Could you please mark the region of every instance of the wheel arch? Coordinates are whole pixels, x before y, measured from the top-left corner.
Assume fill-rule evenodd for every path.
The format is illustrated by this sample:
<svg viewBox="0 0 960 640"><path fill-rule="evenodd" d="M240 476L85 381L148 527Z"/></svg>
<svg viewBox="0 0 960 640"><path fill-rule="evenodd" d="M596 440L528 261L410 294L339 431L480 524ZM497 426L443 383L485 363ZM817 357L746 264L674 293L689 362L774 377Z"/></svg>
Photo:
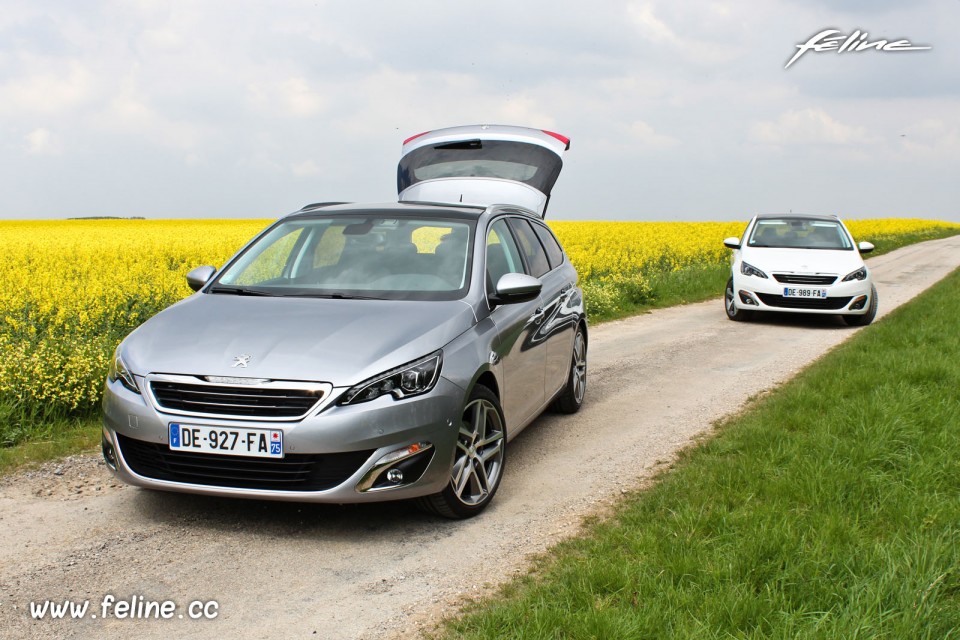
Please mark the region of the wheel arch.
<svg viewBox="0 0 960 640"><path fill-rule="evenodd" d="M472 390L477 384L482 385L488 389L493 395L497 396L497 400L501 400L502 398L500 394L500 385L497 381L497 376L489 369L485 369L476 377L470 387Z"/></svg>

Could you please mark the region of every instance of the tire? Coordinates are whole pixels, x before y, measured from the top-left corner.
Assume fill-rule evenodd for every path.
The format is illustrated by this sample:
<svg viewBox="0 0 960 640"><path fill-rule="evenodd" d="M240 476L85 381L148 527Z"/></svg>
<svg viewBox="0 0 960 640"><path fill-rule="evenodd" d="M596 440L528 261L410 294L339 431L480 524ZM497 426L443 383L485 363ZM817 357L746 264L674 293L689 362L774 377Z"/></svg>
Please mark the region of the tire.
<svg viewBox="0 0 960 640"><path fill-rule="evenodd" d="M506 455L506 432L504 416L498 399L489 389L481 385L475 385L464 408L450 472L450 483L439 493L418 499L418 506L426 511L451 519L462 519L476 516L486 508L492 500L502 479Z"/></svg>
<svg viewBox="0 0 960 640"><path fill-rule="evenodd" d="M842 316L846 324L850 326L866 326L872 323L876 316L878 308L878 297L876 287L872 285L871 290L871 297L870 304L866 313L861 315L844 315Z"/></svg>
<svg viewBox="0 0 960 640"><path fill-rule="evenodd" d="M578 326L574 339L570 370L567 383L560 395L551 405L551 409L564 414L573 414L578 412L583 403L587 382L587 345L586 336L582 326Z"/></svg>
<svg viewBox="0 0 960 640"><path fill-rule="evenodd" d="M744 321L748 320L753 316L753 312L741 309L737 306L736 301L732 276L728 281L726 285L724 297L724 304L727 317L733 321Z"/></svg>

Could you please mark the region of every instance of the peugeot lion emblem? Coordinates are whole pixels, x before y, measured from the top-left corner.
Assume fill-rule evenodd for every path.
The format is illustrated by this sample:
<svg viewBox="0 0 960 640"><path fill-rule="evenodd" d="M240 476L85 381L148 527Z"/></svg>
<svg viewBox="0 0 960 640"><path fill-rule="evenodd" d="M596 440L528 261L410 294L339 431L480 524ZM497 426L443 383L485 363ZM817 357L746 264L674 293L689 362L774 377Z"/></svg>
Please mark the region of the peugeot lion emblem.
<svg viewBox="0 0 960 640"><path fill-rule="evenodd" d="M238 367L243 368L247 367L252 357L252 355L242 354L240 355L234 356L234 363L232 364L232 368L236 368Z"/></svg>

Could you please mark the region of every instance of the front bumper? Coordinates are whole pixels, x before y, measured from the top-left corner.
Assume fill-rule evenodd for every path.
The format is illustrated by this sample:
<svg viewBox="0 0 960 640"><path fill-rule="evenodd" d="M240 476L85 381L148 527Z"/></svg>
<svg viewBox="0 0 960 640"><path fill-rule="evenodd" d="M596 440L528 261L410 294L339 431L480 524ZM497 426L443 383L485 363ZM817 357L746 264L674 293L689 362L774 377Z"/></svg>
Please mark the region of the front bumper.
<svg viewBox="0 0 960 640"><path fill-rule="evenodd" d="M861 315L868 312L873 294L871 278L846 282L839 281L831 285L784 284L770 278L766 279L736 274L734 278L734 293L739 309L772 312L854 315ZM784 289L788 288L827 289L827 298L798 298L784 296Z"/></svg>
<svg viewBox="0 0 960 640"><path fill-rule="evenodd" d="M389 396L353 406L327 406L301 420L292 422L242 420L176 415L160 412L147 397L132 393L118 382L106 383L103 406L103 455L114 474L125 483L148 488L215 496L327 503L371 502L411 498L439 492L448 484L464 398L463 390L442 377L430 393L398 401ZM267 459L196 453L182 454L169 450L168 425L172 422L202 425L283 430L284 462ZM397 485L376 481L393 466L406 463L409 474ZM431 446L384 466L381 459L404 448L426 443ZM297 472L302 474L306 481L295 488L276 489L276 479ZM185 475L182 470L190 465L200 465L195 474ZM309 462L310 471L302 471Z"/></svg>

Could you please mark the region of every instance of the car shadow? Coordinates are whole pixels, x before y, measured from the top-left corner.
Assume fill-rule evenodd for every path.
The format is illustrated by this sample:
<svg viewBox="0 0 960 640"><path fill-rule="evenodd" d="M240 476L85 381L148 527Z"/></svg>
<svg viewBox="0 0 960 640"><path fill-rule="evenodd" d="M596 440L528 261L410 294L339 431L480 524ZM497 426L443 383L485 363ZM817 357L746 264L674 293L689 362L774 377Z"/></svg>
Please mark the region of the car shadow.
<svg viewBox="0 0 960 640"><path fill-rule="evenodd" d="M228 498L160 491L140 488L132 496L132 507L143 518L163 525L224 533L262 535L309 540L354 539L358 534L368 538L404 536L408 538L430 533L435 536L438 523L447 521L419 510L409 501L337 505Z"/></svg>
<svg viewBox="0 0 960 640"><path fill-rule="evenodd" d="M747 324L764 324L778 326L784 326L826 330L855 329L845 323L840 315L832 314L779 313L754 312Z"/></svg>

